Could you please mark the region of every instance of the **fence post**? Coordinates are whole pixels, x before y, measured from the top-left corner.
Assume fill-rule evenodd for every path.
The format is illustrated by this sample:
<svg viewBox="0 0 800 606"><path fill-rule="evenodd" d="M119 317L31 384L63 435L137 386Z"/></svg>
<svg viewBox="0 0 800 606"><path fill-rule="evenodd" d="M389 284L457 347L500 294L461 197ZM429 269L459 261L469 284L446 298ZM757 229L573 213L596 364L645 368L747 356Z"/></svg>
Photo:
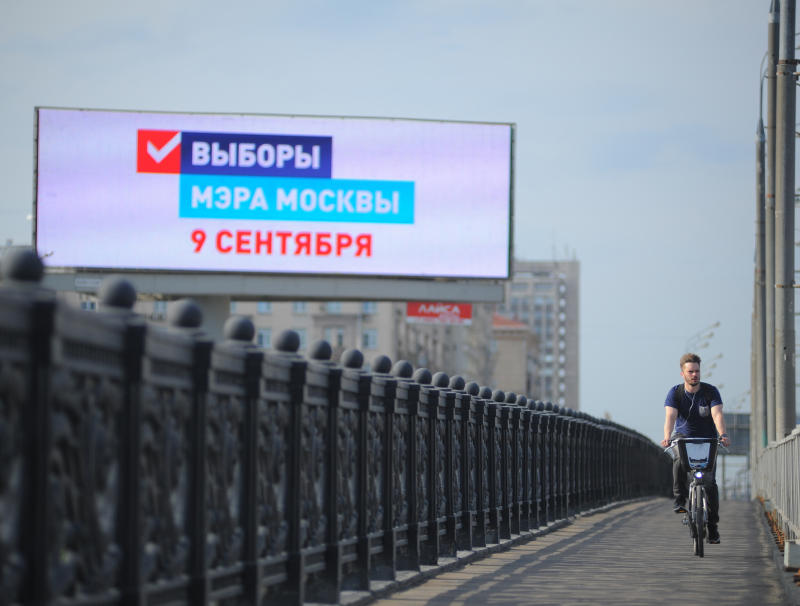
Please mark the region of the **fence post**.
<svg viewBox="0 0 800 606"><path fill-rule="evenodd" d="M529 431L530 419L530 412L527 408L527 398L523 395L519 395L516 400L514 412L517 435L514 445L517 452L514 458L517 468L513 476L514 484L514 508L511 519L517 523L516 532L512 527L512 532L519 534L530 530L530 514L529 469L532 462L528 455L530 435Z"/></svg>
<svg viewBox="0 0 800 606"><path fill-rule="evenodd" d="M537 411L537 403L533 400L528 400L526 407L529 414L529 439L528 444L529 476L530 514L530 529L534 530L539 528L541 524L541 455L540 451L541 441L539 434L539 419L540 415Z"/></svg>
<svg viewBox="0 0 800 606"><path fill-rule="evenodd" d="M438 473L437 466L439 462L437 441L438 391L431 387L432 375L427 368L418 368L412 378L421 385L418 411L417 440L417 463L418 481L417 485L418 515L421 543L420 548L421 564L436 565L438 561L439 549L439 537L437 519L438 496L437 483Z"/></svg>
<svg viewBox="0 0 800 606"><path fill-rule="evenodd" d="M418 520L417 473L417 440L418 406L420 386L412 380L413 368L408 361L400 360L392 366L391 373L397 380L394 427L395 431L394 442L396 449L394 459L396 466L394 495L400 494L401 498L395 505L395 516L394 525L397 542L397 565L399 570L420 570L420 545Z"/></svg>
<svg viewBox="0 0 800 606"><path fill-rule="evenodd" d="M477 384L471 382L469 389L463 377L455 376L450 379L449 388L455 391L454 410L454 436L455 442L453 450L454 464L453 480L454 485L454 514L456 530L456 549L461 550L471 550L473 545L472 529L475 512L475 453L474 412L470 390L477 392Z"/></svg>
<svg viewBox="0 0 800 606"><path fill-rule="evenodd" d="M98 296L102 308L116 309L118 319L124 323L123 363L124 367L123 404L120 414L120 501L119 505L118 542L122 550L119 581L121 604L133 606L139 601L139 591L144 582L141 572L141 511L138 505L141 498L141 404L143 360L147 327L143 320L131 311L136 298L136 292L129 282L108 277L101 285Z"/></svg>
<svg viewBox="0 0 800 606"><path fill-rule="evenodd" d="M302 499L311 514L303 517L309 518L309 526L305 543L308 557L322 561L312 562L312 566L321 570L307 574L305 596L308 600L327 603L339 603L342 585L342 550L339 540L339 527L337 511L338 480L337 437L338 411L342 369L331 360L332 348L328 342L321 340L310 345L305 380L304 408L308 409L303 416L304 429L302 449L311 459L310 476L305 478Z"/></svg>
<svg viewBox="0 0 800 606"><path fill-rule="evenodd" d="M244 535L243 540L243 587L242 593L244 602L256 604L260 602L260 591L258 557L258 513L257 508L258 490L258 407L261 369L263 362L263 352L248 347L245 354L244 365L244 419L242 425L242 434L244 439L243 450L242 482L243 486L241 503ZM234 338L238 336L244 348L244 335L230 335ZM250 321L250 327L254 328Z"/></svg>
<svg viewBox="0 0 800 606"><path fill-rule="evenodd" d="M286 329L273 340L274 350L267 352L263 357L258 407L258 498L259 584L270 602L281 604L298 604L304 602L305 574L300 546L301 507L299 502L301 459L300 449L301 421L300 417L306 368L306 361L296 354L300 343L299 334Z"/></svg>
<svg viewBox="0 0 800 606"><path fill-rule="evenodd" d="M456 439L456 395L449 387L450 379L445 372L437 372L432 378L432 384L438 391L436 420L437 464L436 476L437 480L436 519L437 534L440 536L438 556L455 557L457 552L456 541L457 527L456 512L456 478L460 471L461 461L454 450Z"/></svg>
<svg viewBox="0 0 800 606"><path fill-rule="evenodd" d="M395 531L394 473L396 452L394 443L395 439L396 399L397 379L388 374L391 369L391 361L386 355L380 355L373 361L370 397L370 441L368 463L372 471L368 479L373 492L380 492L371 499L371 514L376 517L371 523L371 542L370 553L374 555L374 561L370 564L371 578L383 580L395 580L397 566L397 539Z"/></svg>
<svg viewBox="0 0 800 606"><path fill-rule="evenodd" d="M344 570L343 587L348 589L369 590L370 563L367 510L368 419L371 376L361 370L363 363L363 354L354 348L342 352L341 361L343 367L340 394L340 413L338 429L340 439L338 469L342 488L339 492L340 513L344 524L342 530L344 554L343 558Z"/></svg>
<svg viewBox="0 0 800 606"><path fill-rule="evenodd" d="M9 535L3 537L3 552L0 556L0 588L11 603L43 603L49 598L47 524L52 518L48 497L46 454L49 450L50 438L47 385L50 366L50 347L56 303L52 295L38 286L43 274L43 263L32 249L7 250L2 259L3 288L0 292L0 397L8 408L5 412L8 431L4 448L10 460L20 471L14 476L6 469L8 483L0 493L7 505Z"/></svg>

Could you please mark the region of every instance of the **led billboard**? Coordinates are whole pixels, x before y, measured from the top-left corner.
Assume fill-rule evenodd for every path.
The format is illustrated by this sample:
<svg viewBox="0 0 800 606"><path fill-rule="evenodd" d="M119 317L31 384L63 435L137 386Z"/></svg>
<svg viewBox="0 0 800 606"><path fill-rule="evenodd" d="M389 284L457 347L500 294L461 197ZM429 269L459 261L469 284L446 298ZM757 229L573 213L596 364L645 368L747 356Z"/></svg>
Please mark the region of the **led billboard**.
<svg viewBox="0 0 800 606"><path fill-rule="evenodd" d="M505 279L510 274L513 124L362 118L167 113L37 108L36 183L34 240L39 254L48 256L47 266L80 270L225 272L275 274Z"/></svg>

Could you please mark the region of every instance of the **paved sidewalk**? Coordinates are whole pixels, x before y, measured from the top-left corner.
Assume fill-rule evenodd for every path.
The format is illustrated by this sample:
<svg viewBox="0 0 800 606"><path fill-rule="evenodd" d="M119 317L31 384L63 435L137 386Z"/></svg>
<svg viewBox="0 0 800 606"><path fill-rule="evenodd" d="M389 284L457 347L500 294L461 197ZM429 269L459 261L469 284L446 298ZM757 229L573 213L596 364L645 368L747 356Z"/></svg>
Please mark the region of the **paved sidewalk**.
<svg viewBox="0 0 800 606"><path fill-rule="evenodd" d="M669 499L654 499L628 504L605 512L579 517L566 527L454 571L444 573L420 585L374 602L377 606L409 606L413 604L486 606L519 604L556 605L579 604L616 605L669 604L780 605L787 604L779 574L773 561L771 542L760 519L760 508L755 502L723 501L721 505L721 545L705 545L705 558L694 557L688 528L681 524L681 516L673 513Z"/></svg>

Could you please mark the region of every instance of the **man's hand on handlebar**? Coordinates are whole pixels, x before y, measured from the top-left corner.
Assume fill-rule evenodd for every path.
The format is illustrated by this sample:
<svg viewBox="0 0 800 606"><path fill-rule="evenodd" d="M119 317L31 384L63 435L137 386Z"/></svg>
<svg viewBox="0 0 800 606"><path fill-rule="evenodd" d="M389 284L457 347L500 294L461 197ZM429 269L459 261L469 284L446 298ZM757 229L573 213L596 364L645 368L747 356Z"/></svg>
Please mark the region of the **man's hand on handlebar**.
<svg viewBox="0 0 800 606"><path fill-rule="evenodd" d="M727 448L730 444L730 439L727 433L725 433L720 436L720 442L723 446Z"/></svg>
<svg viewBox="0 0 800 606"><path fill-rule="evenodd" d="M668 438L664 438L661 442L661 446L666 448L667 447L670 445L670 441Z"/></svg>

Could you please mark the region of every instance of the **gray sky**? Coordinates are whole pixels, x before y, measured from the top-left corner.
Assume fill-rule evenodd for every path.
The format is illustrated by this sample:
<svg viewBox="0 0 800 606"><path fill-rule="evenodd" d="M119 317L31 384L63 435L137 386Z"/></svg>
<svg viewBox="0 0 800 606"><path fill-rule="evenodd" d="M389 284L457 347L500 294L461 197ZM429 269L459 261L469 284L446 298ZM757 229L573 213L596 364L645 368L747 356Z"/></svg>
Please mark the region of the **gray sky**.
<svg viewBox="0 0 800 606"><path fill-rule="evenodd" d="M754 139L758 113L759 66L765 50L769 0L540 0L522 1L454 0L209 2L205 1L73 2L0 0L0 161L3 195L0 205L0 241L31 242L34 106L182 111L374 116L513 122L517 124L514 248L516 258L542 260L575 256L581 263L581 409L599 416L608 411L615 420L660 440L666 391L679 381L678 359L692 336L719 320L711 345L698 352L707 360L722 354L708 381L719 384L729 409L741 404L749 388L755 197Z"/></svg>

